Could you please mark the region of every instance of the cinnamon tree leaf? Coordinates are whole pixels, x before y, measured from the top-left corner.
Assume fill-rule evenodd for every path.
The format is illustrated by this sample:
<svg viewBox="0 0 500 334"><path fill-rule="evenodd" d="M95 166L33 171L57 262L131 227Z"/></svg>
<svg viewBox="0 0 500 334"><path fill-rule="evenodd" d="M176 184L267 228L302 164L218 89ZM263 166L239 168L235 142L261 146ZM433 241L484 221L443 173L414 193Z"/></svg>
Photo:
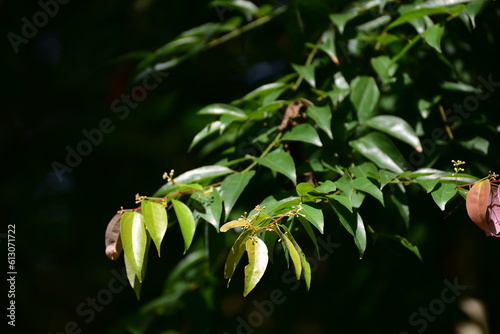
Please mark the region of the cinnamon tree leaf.
<svg viewBox="0 0 500 334"><path fill-rule="evenodd" d="M290 130L285 133L282 138L282 141L299 141L312 144L320 147L323 145L321 141L317 132L312 125L306 123L300 124L294 127Z"/></svg>
<svg viewBox="0 0 500 334"><path fill-rule="evenodd" d="M143 272L142 268L144 263L144 259L147 242L147 234L144 222L144 218L142 214L136 211L125 211L122 216L120 226L120 231L124 253L133 269L140 282L143 280Z"/></svg>
<svg viewBox="0 0 500 334"><path fill-rule="evenodd" d="M196 223L192 212L187 205L184 204L184 203L174 199L172 199L172 203L180 226L184 241L185 246L184 255L190 246L193 239L196 227Z"/></svg>
<svg viewBox="0 0 500 334"><path fill-rule="evenodd" d="M437 187L432 191L431 195L435 202L440 208L443 212L445 210L445 206L448 201L457 193L457 189L455 184L451 183L439 183Z"/></svg>
<svg viewBox="0 0 500 334"><path fill-rule="evenodd" d="M367 242L366 231L361 217L357 211L355 211L352 213L348 211L345 207L334 201L329 201L343 226L354 238L354 241L359 251L359 257L362 258L365 250Z"/></svg>
<svg viewBox="0 0 500 334"><path fill-rule="evenodd" d="M296 175L295 164L292 157L288 154L284 152L273 152L262 158L257 158L255 159L257 162L274 171L282 174L289 178L296 185Z"/></svg>
<svg viewBox="0 0 500 334"><path fill-rule="evenodd" d="M362 123L373 117L375 108L378 102L380 95L380 93L374 78L367 76L358 76L352 80L350 84L351 92L350 99L354 106L355 107L358 120Z"/></svg>
<svg viewBox="0 0 500 334"><path fill-rule="evenodd" d="M245 251L245 246L247 241L251 235L251 230L246 230L240 234L232 246L225 263L224 270L224 276L228 281L228 287L230 282L236 268L242 256Z"/></svg>
<svg viewBox="0 0 500 334"><path fill-rule="evenodd" d="M247 239L245 246L248 256L249 263L245 267L245 276L244 291L243 296L247 296L260 280L265 272L268 262L268 250L266 244L260 239L256 237Z"/></svg>
<svg viewBox="0 0 500 334"><path fill-rule="evenodd" d="M221 195L224 202L225 217L227 218L230 212L237 200L248 184L253 176L255 175L255 171L250 171L243 173L238 173L227 176L222 182L221 187Z"/></svg>
<svg viewBox="0 0 500 334"><path fill-rule="evenodd" d="M166 231L167 230L168 220L166 212L166 208L161 204L153 201L147 200L141 201L141 210L144 216L145 224L154 243L157 249L158 254L160 257L160 246Z"/></svg>

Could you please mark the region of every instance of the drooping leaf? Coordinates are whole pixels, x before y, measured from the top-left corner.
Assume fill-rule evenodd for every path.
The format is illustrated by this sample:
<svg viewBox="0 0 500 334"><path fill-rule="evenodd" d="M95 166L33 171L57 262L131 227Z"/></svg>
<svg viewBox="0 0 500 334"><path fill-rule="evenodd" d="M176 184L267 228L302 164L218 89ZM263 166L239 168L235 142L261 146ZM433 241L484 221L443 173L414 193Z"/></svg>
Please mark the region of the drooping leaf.
<svg viewBox="0 0 500 334"><path fill-rule="evenodd" d="M365 76L358 76L352 80L350 84L351 92L350 99L354 106L356 110L357 117L360 122L364 122L373 117L375 113L375 108L378 102L380 95L380 93L376 83L373 77Z"/></svg>
<svg viewBox="0 0 500 334"><path fill-rule="evenodd" d="M351 198L346 197L348 196L342 195L328 195L325 197L327 197L329 201L334 200L338 202L348 209L351 213L353 211L352 207L352 195Z"/></svg>
<svg viewBox="0 0 500 334"><path fill-rule="evenodd" d="M390 139L381 133L377 132L372 132L362 137L349 143L351 146L364 156L376 164L380 168L387 169L396 173L402 173L406 168L405 160L399 151L390 140Z"/></svg>
<svg viewBox="0 0 500 334"><path fill-rule="evenodd" d="M476 0L472 1L466 5L466 10L465 10L472 24L472 27L475 28L475 19L477 15L481 12L484 7L488 2L487 0Z"/></svg>
<svg viewBox="0 0 500 334"><path fill-rule="evenodd" d="M125 211L122 216L120 226L120 231L124 253L133 269L140 282L143 280L143 266L147 240L147 234L144 222L144 218L142 214L136 211Z"/></svg>
<svg viewBox="0 0 500 334"><path fill-rule="evenodd" d="M248 256L249 263L245 267L245 276L244 291L243 296L247 296L260 280L265 272L268 262L268 250L266 245L260 238L254 237L255 238L250 238L246 241L245 246Z"/></svg>
<svg viewBox="0 0 500 334"><path fill-rule="evenodd" d="M396 242L404 247L410 251L421 261L422 261L422 259L421 255L417 246L412 244L405 238L399 235L378 234L377 232L377 236L379 236L390 239Z"/></svg>
<svg viewBox="0 0 500 334"><path fill-rule="evenodd" d="M395 179L398 175L398 174L387 170L381 169L379 170L380 182L381 182L380 189L382 189L390 182Z"/></svg>
<svg viewBox="0 0 500 334"><path fill-rule="evenodd" d="M272 170L282 174L289 178L296 185L296 175L295 164L292 157L288 154L284 152L273 152L262 158L256 158L257 162Z"/></svg>
<svg viewBox="0 0 500 334"><path fill-rule="evenodd" d="M383 206L384 204L383 195L379 188L374 184L366 177L358 177L360 178L355 178L353 181L353 187L358 190L362 191L371 195L379 201Z"/></svg>
<svg viewBox="0 0 500 334"><path fill-rule="evenodd" d="M344 206L335 201L329 201L343 226L354 238L354 241L359 251L359 257L362 258L366 247L367 240L365 228L361 217L357 211L354 211L354 213L349 212Z"/></svg>
<svg viewBox="0 0 500 334"><path fill-rule="evenodd" d="M154 243L160 257L160 246L166 231L167 230L168 220L165 207L162 204L148 200L141 201L141 210L144 216L145 224Z"/></svg>
<svg viewBox="0 0 500 334"><path fill-rule="evenodd" d="M292 235L289 229L284 225L282 227L285 231L285 237L289 239L293 246L296 250L299 255L300 263L300 264L302 268L302 274L304 277L306 284L307 290L311 289L310 288L311 278L311 270L309 262L308 262L306 257L301 248ZM294 265L295 267L295 262Z"/></svg>
<svg viewBox="0 0 500 334"><path fill-rule="evenodd" d="M299 213L304 215L307 220L322 234L324 233L324 220L323 211L320 209L314 204L308 204L302 203L304 204L301 204L302 209Z"/></svg>
<svg viewBox="0 0 500 334"><path fill-rule="evenodd" d="M490 199L490 195L491 187L489 179L485 179L475 183L468 192L466 200L466 206L467 212L471 220L489 236L492 234L488 228L487 214L487 210Z"/></svg>
<svg viewBox="0 0 500 334"><path fill-rule="evenodd" d="M245 246L247 241L251 235L251 230L246 230L240 234L232 246L225 263L224 272L224 277L229 280L228 282L228 286L236 268L241 258L245 251Z"/></svg>
<svg viewBox="0 0 500 334"><path fill-rule="evenodd" d="M255 175L255 171L251 171L244 173L239 173L227 176L223 181L221 185L222 194L221 195L224 202L225 217L228 217L230 212L237 200L248 184L253 176Z"/></svg>
<svg viewBox="0 0 500 334"><path fill-rule="evenodd" d="M299 253L296 247L294 246L286 232L284 233L279 229L284 227L285 226L281 225L280 226L275 228L275 230L279 236L291 259L293 264L297 280L299 280L302 273L302 264L301 262Z"/></svg>
<svg viewBox="0 0 500 334"><path fill-rule="evenodd" d="M457 193L457 189L455 184L449 183L439 183L439 185L432 191L431 195L435 202L440 208L443 212L445 210L445 206L448 201Z"/></svg>
<svg viewBox="0 0 500 334"><path fill-rule="evenodd" d="M106 229L105 236L105 252L108 258L112 260L116 260L119 256L122 250L122 243L120 235L120 222L122 215L121 213L116 213L113 217L108 224Z"/></svg>
<svg viewBox="0 0 500 334"><path fill-rule="evenodd" d="M283 141L299 141L309 143L321 147L322 143L320 139L316 130L310 124L304 123L305 124L300 124L294 127L290 130L285 133L282 138Z"/></svg>
<svg viewBox="0 0 500 334"><path fill-rule="evenodd" d="M306 232L311 239L319 255L319 246L314 231L311 226L311 224L308 220L303 217L299 216L298 219L306 231Z"/></svg>
<svg viewBox="0 0 500 334"><path fill-rule="evenodd" d="M130 263L127 259L126 255L124 258L127 277L128 280L136 295L136 297L139 301L140 296L140 292L141 290L142 284L136 274L134 269Z"/></svg>
<svg viewBox="0 0 500 334"><path fill-rule="evenodd" d="M396 138L410 145L418 152L422 152L422 146L420 141L416 133L412 127L403 119L399 117L390 115L382 115L373 117L365 122L364 124L370 127L378 130Z"/></svg>
<svg viewBox="0 0 500 334"><path fill-rule="evenodd" d="M327 134L330 139L333 139L333 135L332 133L331 126L332 112L329 106L309 106L307 109L307 116L312 118L321 129Z"/></svg>
<svg viewBox="0 0 500 334"><path fill-rule="evenodd" d="M489 203L487 209L487 220L489 232L493 235L491 236L500 237L500 199L498 187L491 187Z"/></svg>
<svg viewBox="0 0 500 334"><path fill-rule="evenodd" d="M353 191L353 181L351 177L348 172L345 172L335 183L336 187L342 191L349 200L351 199Z"/></svg>
<svg viewBox="0 0 500 334"><path fill-rule="evenodd" d="M196 223L192 212L187 205L182 202L178 201L179 200L172 199L172 203L180 226L184 241L185 246L184 255L190 246L194 236L196 227Z"/></svg>
<svg viewBox="0 0 500 334"><path fill-rule="evenodd" d="M235 172L229 168L222 166L214 165L210 165L191 170L184 173L174 178L175 184L169 182L162 186L152 197L163 197L168 194L174 192L179 189L181 184L187 184L196 182L201 183L211 179L229 174Z"/></svg>

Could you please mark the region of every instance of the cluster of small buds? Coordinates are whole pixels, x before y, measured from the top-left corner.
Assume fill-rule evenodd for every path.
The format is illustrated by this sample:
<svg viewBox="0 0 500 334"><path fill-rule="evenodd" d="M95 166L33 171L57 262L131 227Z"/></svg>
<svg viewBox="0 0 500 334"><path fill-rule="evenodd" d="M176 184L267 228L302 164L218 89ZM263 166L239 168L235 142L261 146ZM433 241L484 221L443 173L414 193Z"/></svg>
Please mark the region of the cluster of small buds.
<svg viewBox="0 0 500 334"><path fill-rule="evenodd" d="M453 164L455 173L463 172L465 170L462 168L458 166L465 164L465 162L460 160L451 160L451 161Z"/></svg>
<svg viewBox="0 0 500 334"><path fill-rule="evenodd" d="M202 193L206 196L209 196L213 191L213 187L209 187L209 189Z"/></svg>
<svg viewBox="0 0 500 334"><path fill-rule="evenodd" d="M306 217L305 215L300 213L300 210L301 212L303 208L301 204L300 203L297 207L293 206L292 205L292 210L286 214L290 217L295 216Z"/></svg>
<svg viewBox="0 0 500 334"><path fill-rule="evenodd" d="M135 197L135 202L136 204L140 203L144 200L147 199L147 196L141 196L138 194L136 194Z"/></svg>
<svg viewBox="0 0 500 334"><path fill-rule="evenodd" d="M252 215L250 220L253 220L259 216L261 212L265 209L265 206L261 207L262 206L258 205L255 208L255 210L258 212L253 215ZM245 211L245 215L247 214Z"/></svg>
<svg viewBox="0 0 500 334"><path fill-rule="evenodd" d="M176 182L173 178L174 174L174 170L173 168L170 172L170 173L165 172L163 175L163 179L167 179L167 182L172 182L175 186Z"/></svg>
<svg viewBox="0 0 500 334"><path fill-rule="evenodd" d="M167 201L163 201L162 200L161 205L166 208L167 206Z"/></svg>
<svg viewBox="0 0 500 334"><path fill-rule="evenodd" d="M494 172L489 171L489 175L488 176L490 180L496 180L500 175L499 175Z"/></svg>

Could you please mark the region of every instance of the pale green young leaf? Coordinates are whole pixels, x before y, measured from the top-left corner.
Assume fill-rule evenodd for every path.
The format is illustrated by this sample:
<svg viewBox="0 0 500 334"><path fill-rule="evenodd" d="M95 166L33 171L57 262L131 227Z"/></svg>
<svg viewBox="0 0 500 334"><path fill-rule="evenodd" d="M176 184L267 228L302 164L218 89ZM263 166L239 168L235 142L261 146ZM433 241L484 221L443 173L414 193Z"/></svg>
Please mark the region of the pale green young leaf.
<svg viewBox="0 0 500 334"><path fill-rule="evenodd" d="M141 210L144 217L145 224L148 231L157 249L158 254L160 257L160 246L167 229L168 221L166 210L162 204L147 200L141 201Z"/></svg>
<svg viewBox="0 0 500 334"><path fill-rule="evenodd" d="M225 232L229 230L230 229L237 227L242 227L250 225L248 220L243 218L239 218L238 220L234 220L226 223L220 227L220 232Z"/></svg>
<svg viewBox="0 0 500 334"><path fill-rule="evenodd" d="M266 244L260 239L256 237L247 239L245 246L248 256L249 263L245 267L245 276L244 291L243 296L247 296L253 289L261 279L266 269L268 262L268 250Z"/></svg>
<svg viewBox="0 0 500 334"><path fill-rule="evenodd" d="M196 223L192 212L187 205L184 204L184 203L174 199L172 199L172 203L180 226L184 241L185 246L184 255L190 246L194 236L196 227Z"/></svg>
<svg viewBox="0 0 500 334"><path fill-rule="evenodd" d="M143 266L147 243L147 234L143 215L136 211L125 211L122 216L120 226L120 232L124 253L133 269L140 282L143 280Z"/></svg>

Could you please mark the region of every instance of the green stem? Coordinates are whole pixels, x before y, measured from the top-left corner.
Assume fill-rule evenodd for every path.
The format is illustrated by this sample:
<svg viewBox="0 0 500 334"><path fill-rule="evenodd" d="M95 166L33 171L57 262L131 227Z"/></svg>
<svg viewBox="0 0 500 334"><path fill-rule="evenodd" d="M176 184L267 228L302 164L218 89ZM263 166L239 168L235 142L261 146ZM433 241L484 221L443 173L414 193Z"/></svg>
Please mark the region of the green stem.
<svg viewBox="0 0 500 334"><path fill-rule="evenodd" d="M273 19L275 17L285 12L287 6L282 6L270 14L251 22L246 25L236 29L222 36L207 43L204 49L209 49L219 45L239 36L248 31L249 31L266 23Z"/></svg>
<svg viewBox="0 0 500 334"><path fill-rule="evenodd" d="M280 132L278 134L265 150L264 150L260 156L260 158L262 158L266 156L275 145L277 145L279 142L283 134L284 133ZM254 162L242 171L241 173L244 173L250 171L254 166L258 164L257 160L256 162L255 160Z"/></svg>

